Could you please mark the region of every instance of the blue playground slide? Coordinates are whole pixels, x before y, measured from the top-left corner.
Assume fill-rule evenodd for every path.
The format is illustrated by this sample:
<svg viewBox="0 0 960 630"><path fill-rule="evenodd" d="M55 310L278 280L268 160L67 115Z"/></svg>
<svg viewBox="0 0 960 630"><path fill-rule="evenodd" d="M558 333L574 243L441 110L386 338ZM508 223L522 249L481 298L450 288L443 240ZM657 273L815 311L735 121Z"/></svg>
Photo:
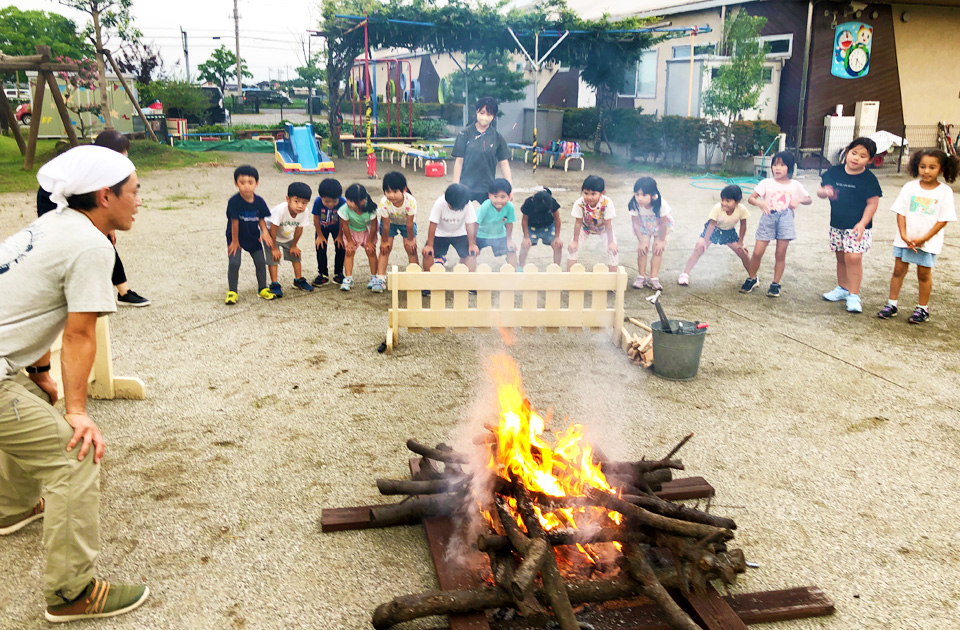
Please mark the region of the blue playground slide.
<svg viewBox="0 0 960 630"><path fill-rule="evenodd" d="M332 161L324 152L320 151L312 130L308 124L297 128L288 123L286 127L287 139L276 141L276 159L285 173L325 173L334 171L334 166Z"/></svg>

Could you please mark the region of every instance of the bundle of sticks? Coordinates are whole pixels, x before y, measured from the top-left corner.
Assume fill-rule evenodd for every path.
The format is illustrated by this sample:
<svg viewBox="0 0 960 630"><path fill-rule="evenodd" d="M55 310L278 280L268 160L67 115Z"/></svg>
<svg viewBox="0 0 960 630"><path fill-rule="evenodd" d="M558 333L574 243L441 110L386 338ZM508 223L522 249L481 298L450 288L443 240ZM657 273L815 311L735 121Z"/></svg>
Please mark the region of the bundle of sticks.
<svg viewBox="0 0 960 630"><path fill-rule="evenodd" d="M628 318L628 321L645 331L643 335L635 333L629 335L626 351L631 363L647 368L653 366L653 342L652 329L642 322L634 318Z"/></svg>
<svg viewBox="0 0 960 630"><path fill-rule="evenodd" d="M408 439L407 447L424 458L415 480L377 480L382 494L405 494L414 497L382 514L373 509L373 519L449 515L478 509L478 502L490 506L491 530L480 535L475 546L489 557L493 585L454 591L433 591L396 598L376 608L372 625L379 629L426 616L477 612L501 608L515 608L532 626L545 627L552 616L562 630L580 630L573 607L582 604L646 596L660 607L671 626L679 630L700 630L698 626L668 593L667 589L703 593L714 579L730 585L747 567L742 551L728 547L736 525L733 520L661 499L654 494L654 488L669 479L670 471L684 466L672 457L691 438L690 434L663 459L632 462L609 462L601 453L596 456L613 491L587 486L581 496L555 497L532 491L516 479L495 476L489 497L477 497L469 473L463 469L470 459L442 444L435 449ZM600 578L576 579L562 575L555 551L567 546L588 546L617 542L620 549L612 566ZM545 529L537 515L561 508L594 507L621 514L620 523L585 529ZM407 511L402 516L395 513L400 507Z"/></svg>

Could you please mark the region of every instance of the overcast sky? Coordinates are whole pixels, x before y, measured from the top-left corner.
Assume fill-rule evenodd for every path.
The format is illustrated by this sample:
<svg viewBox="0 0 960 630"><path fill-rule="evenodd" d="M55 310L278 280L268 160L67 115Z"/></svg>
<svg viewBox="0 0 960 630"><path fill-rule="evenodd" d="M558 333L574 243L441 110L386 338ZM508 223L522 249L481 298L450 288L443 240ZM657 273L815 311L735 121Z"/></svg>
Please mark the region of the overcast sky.
<svg viewBox="0 0 960 630"><path fill-rule="evenodd" d="M167 69L182 78L184 74L184 58L180 28L187 32L192 79L196 79L196 67L208 58L213 50L224 43L231 51L235 49L233 11L233 0L134 0L132 12L136 26L143 32L144 40L155 44L160 50ZM301 37L306 35L306 30L317 28L319 13L318 2L314 0L239 0L241 55L257 81L269 78L295 78L295 68L302 64ZM84 14L70 10L55 0L0 0L0 7L13 5L23 10L42 10L61 14L75 20L80 28L89 21ZM314 37L314 45L322 41Z"/></svg>

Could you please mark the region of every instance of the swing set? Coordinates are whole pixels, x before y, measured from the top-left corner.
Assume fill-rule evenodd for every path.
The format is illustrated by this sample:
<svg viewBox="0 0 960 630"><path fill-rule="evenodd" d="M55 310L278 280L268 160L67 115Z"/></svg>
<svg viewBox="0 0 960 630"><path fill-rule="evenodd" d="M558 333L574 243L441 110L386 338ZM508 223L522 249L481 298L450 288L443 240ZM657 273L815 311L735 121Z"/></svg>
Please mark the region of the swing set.
<svg viewBox="0 0 960 630"><path fill-rule="evenodd" d="M379 127L377 89L377 63L388 63L385 103L386 111L386 129L383 137L401 138L401 110L403 103L407 105L408 136L412 135L413 92L412 69L410 61L393 58L373 60L371 69L367 61L368 51L363 60L357 59L352 66L348 85L351 97L353 128L364 125L364 100L371 98L373 134L381 136Z"/></svg>

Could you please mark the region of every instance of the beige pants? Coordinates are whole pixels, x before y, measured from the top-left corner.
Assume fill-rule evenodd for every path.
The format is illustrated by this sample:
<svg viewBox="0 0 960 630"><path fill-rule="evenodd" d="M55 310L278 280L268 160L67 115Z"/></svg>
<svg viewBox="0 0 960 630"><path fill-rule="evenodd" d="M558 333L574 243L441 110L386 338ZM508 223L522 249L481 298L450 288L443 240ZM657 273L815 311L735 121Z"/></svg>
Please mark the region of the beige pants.
<svg viewBox="0 0 960 630"><path fill-rule="evenodd" d="M44 576L44 595L48 605L57 605L76 597L94 577L94 564L99 551L99 464L94 464L92 448L82 462L77 461L78 446L68 453L65 449L74 432L58 411L49 404L49 397L21 372L13 379L0 381L0 519L30 511L40 499L42 488L45 501L45 515L43 521L43 542L46 553L46 568Z"/></svg>

